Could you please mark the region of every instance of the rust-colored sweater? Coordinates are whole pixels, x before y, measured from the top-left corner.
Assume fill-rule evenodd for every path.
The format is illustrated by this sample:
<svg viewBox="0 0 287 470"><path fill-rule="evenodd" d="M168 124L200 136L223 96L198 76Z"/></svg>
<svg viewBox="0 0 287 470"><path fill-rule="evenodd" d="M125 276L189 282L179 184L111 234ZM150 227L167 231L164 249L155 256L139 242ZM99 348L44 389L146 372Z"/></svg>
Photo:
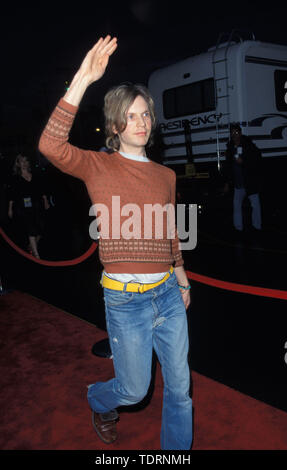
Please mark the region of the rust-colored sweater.
<svg viewBox="0 0 287 470"><path fill-rule="evenodd" d="M142 216L140 220L142 230L140 238L132 238L128 239L120 234L119 238L113 237L112 217L109 217L109 238L99 237L99 256L106 272L113 273L157 273L167 271L171 265L178 266L183 264L182 256L177 235L173 238L168 238L166 230L163 230L163 239L155 238L155 227L153 227L151 239L144 239L144 204L159 204L163 207L167 204L175 204L175 189L176 177L174 171L154 162L141 162L125 158L117 152L111 154L81 149L72 145L68 142L69 134L78 108L61 99L52 114L40 138L39 150L45 156L58 168L64 172L83 180L86 185L92 204L105 204L109 209L109 213L112 214L112 196L119 196L121 209L126 204L137 204L141 211ZM129 218L120 214L120 224Z"/></svg>

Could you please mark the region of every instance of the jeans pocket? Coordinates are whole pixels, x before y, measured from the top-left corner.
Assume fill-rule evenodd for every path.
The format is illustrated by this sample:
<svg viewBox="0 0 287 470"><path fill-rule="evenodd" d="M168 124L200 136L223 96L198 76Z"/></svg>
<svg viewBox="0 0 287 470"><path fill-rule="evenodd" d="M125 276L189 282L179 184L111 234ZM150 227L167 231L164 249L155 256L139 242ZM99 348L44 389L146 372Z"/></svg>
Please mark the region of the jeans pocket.
<svg viewBox="0 0 287 470"><path fill-rule="evenodd" d="M134 296L134 292L126 292L113 290L106 288L104 288L104 298L107 305L113 306L117 306L124 305L128 303L132 300Z"/></svg>
<svg viewBox="0 0 287 470"><path fill-rule="evenodd" d="M168 288L174 288L178 284L176 276L173 272L172 274L166 282L168 284L166 284Z"/></svg>

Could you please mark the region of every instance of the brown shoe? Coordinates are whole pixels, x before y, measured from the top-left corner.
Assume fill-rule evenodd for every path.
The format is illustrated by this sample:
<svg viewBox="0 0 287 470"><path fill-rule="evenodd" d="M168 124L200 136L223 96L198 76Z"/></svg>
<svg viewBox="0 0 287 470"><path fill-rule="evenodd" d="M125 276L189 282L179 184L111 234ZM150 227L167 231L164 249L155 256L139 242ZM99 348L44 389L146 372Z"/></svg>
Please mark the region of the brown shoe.
<svg viewBox="0 0 287 470"><path fill-rule="evenodd" d="M101 440L107 444L110 444L116 440L117 436L116 423L118 420L118 414L116 410L113 410L107 413L97 413L94 411L92 411L92 421L94 428Z"/></svg>

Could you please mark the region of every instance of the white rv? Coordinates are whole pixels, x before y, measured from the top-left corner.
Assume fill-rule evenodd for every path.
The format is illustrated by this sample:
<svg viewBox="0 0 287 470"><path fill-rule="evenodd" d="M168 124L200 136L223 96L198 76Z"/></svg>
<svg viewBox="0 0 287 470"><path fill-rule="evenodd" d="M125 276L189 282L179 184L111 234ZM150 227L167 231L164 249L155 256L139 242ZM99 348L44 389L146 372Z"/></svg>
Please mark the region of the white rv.
<svg viewBox="0 0 287 470"><path fill-rule="evenodd" d="M179 174L186 174L192 167L191 174L207 174L215 170L220 170L229 135L230 123L237 122L241 124L243 134L248 135L259 148L266 159L277 159L282 156L287 163L287 46L265 43L252 39L247 40L237 39L234 30L229 36L227 41L222 43L223 35L219 37L217 44L206 52L157 70L151 74L148 86L154 98L163 148L163 164L170 166Z"/></svg>

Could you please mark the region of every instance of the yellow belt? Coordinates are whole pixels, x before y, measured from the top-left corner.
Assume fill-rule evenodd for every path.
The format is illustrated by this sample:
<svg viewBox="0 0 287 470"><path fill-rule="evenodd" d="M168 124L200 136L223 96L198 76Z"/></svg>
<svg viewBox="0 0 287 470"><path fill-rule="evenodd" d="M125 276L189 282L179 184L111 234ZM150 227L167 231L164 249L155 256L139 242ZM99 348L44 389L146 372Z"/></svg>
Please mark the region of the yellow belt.
<svg viewBox="0 0 287 470"><path fill-rule="evenodd" d="M146 284L138 283L125 283L115 280L111 279L104 274L103 275L101 281L102 286L106 288L119 291L123 291L124 290L124 286L126 286L126 292L131 292L142 293L146 291L154 288L165 282L170 276L173 272L173 267L171 267L169 271L164 277L164 278L159 281L155 283Z"/></svg>

